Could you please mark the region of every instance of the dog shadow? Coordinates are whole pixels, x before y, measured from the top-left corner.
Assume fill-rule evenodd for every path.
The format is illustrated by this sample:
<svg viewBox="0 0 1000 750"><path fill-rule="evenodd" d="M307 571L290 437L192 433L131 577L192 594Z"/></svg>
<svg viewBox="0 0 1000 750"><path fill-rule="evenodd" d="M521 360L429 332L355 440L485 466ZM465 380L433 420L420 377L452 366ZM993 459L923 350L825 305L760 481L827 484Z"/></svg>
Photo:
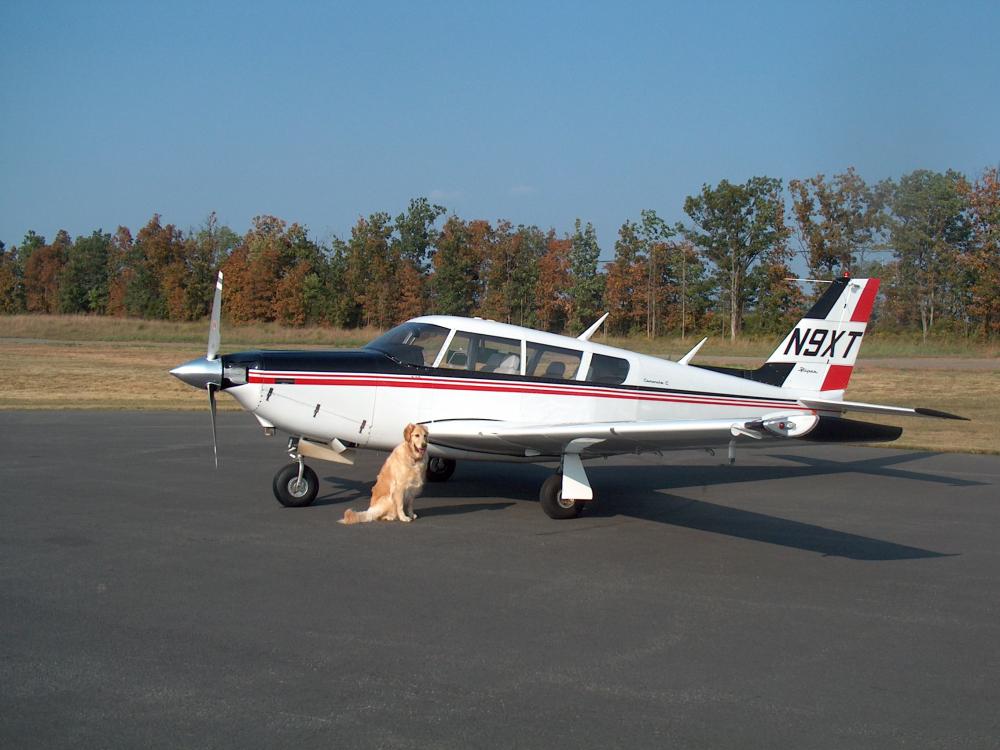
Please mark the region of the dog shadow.
<svg viewBox="0 0 1000 750"><path fill-rule="evenodd" d="M355 502L360 499L366 500L370 498L372 489L374 485L374 480L359 481L339 476L327 476L322 478L321 487L326 488L326 492L320 494L312 504L312 507L318 507Z"/></svg>

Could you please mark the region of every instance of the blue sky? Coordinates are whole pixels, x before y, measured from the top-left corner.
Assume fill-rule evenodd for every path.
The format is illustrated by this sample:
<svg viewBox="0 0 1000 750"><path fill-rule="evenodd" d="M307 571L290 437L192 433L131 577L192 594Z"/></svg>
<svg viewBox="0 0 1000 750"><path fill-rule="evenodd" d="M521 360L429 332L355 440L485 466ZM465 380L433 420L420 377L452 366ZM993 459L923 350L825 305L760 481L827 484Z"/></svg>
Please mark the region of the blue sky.
<svg viewBox="0 0 1000 750"><path fill-rule="evenodd" d="M268 213L305 224L319 241L347 235L358 216L381 210L401 212L411 197L426 196L464 218L504 219L568 232L577 216L596 225L604 257L610 257L619 224L649 207L670 221L683 220L682 201L706 183L768 175L788 180L855 167L869 182L923 168L954 168L973 176L1000 161L1000 2L897 2L455 3L65 2L6 0L0 4L3 61L0 67L0 241L16 245L30 228L50 238L62 227L74 236L123 224L137 231L155 211L184 230L199 226L213 209L222 222L243 233L254 215Z"/></svg>

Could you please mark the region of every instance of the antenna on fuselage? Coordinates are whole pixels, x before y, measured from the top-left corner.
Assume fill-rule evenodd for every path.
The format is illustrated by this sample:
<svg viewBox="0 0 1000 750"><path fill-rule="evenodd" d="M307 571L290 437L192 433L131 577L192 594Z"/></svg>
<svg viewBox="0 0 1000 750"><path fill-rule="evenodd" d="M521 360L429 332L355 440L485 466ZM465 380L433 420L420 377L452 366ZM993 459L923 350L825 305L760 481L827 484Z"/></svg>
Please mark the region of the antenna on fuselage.
<svg viewBox="0 0 1000 750"><path fill-rule="evenodd" d="M593 324L584 332L578 336L578 340L588 341L606 319L610 313L606 313Z"/></svg>
<svg viewBox="0 0 1000 750"><path fill-rule="evenodd" d="M695 355L708 339L708 337L705 337L686 354L682 358L678 360L678 363L687 366Z"/></svg>

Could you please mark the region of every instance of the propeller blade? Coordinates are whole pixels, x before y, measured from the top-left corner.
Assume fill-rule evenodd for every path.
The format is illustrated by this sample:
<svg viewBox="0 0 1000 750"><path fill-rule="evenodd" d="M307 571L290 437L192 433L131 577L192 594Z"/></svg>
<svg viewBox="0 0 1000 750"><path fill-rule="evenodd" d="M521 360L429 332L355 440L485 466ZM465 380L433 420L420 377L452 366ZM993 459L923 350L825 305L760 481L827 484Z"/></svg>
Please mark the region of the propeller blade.
<svg viewBox="0 0 1000 750"><path fill-rule="evenodd" d="M216 422L216 402L215 393L219 386L214 383L208 383L207 386L211 416L213 441L213 449L216 469L218 467L217 433Z"/></svg>
<svg viewBox="0 0 1000 750"><path fill-rule="evenodd" d="M211 361L217 357L220 344L221 297L223 284L223 272L219 270L212 309L207 352L207 359Z"/></svg>

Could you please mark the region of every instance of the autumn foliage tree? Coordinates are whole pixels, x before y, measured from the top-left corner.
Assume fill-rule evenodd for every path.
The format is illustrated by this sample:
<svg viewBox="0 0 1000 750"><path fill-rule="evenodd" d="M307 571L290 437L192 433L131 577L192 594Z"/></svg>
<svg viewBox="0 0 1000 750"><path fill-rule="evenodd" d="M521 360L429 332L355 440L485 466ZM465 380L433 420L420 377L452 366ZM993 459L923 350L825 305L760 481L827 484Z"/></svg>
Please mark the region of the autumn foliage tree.
<svg viewBox="0 0 1000 750"><path fill-rule="evenodd" d="M870 188L851 166L847 171L828 180L821 174L805 180L791 180L789 184L796 235L806 252L810 273L814 278L829 279L847 273L852 273L858 263L864 263L866 253L872 251L879 242L888 222L885 208L891 186L887 181Z"/></svg>
<svg viewBox="0 0 1000 750"><path fill-rule="evenodd" d="M1000 334L1000 170L995 167L985 171L981 178L972 183L962 180L957 187L967 203L970 233L969 250L962 260L970 279L968 311L982 334L989 337Z"/></svg>
<svg viewBox="0 0 1000 750"><path fill-rule="evenodd" d="M68 234L61 229L52 243L35 247L25 260L24 275L25 303L27 312L48 313L59 312L59 302L61 278L72 242Z"/></svg>
<svg viewBox="0 0 1000 750"><path fill-rule="evenodd" d="M576 335L605 311L612 313L606 328L612 333L685 336L724 324L732 337L742 331L768 336L787 328L805 305L793 268L780 180L758 176L740 185L723 181L684 201L689 223L669 226L651 209L620 226L612 260L602 271L596 230L578 220L569 234L501 221L444 216L445 209L419 197L394 217L383 211L360 217L348 236L321 246L303 226L271 216L257 216L243 237L220 225L213 213L200 228L184 231L154 215L135 235L124 225L111 235L99 230L73 240L62 230L51 243L32 231L15 247L0 246L0 313L68 312L182 320L202 319L209 312L217 269L226 270L225 314L234 322L275 321L288 325L388 326L424 313L474 315ZM812 274L826 278L846 271L881 276L883 293L875 304L880 327L994 337L1000 330L999 190L997 169L988 169L973 183L957 173L916 172L869 187L850 169L829 179L822 175L789 183L792 202L789 216ZM888 263L870 256L892 252Z"/></svg>

